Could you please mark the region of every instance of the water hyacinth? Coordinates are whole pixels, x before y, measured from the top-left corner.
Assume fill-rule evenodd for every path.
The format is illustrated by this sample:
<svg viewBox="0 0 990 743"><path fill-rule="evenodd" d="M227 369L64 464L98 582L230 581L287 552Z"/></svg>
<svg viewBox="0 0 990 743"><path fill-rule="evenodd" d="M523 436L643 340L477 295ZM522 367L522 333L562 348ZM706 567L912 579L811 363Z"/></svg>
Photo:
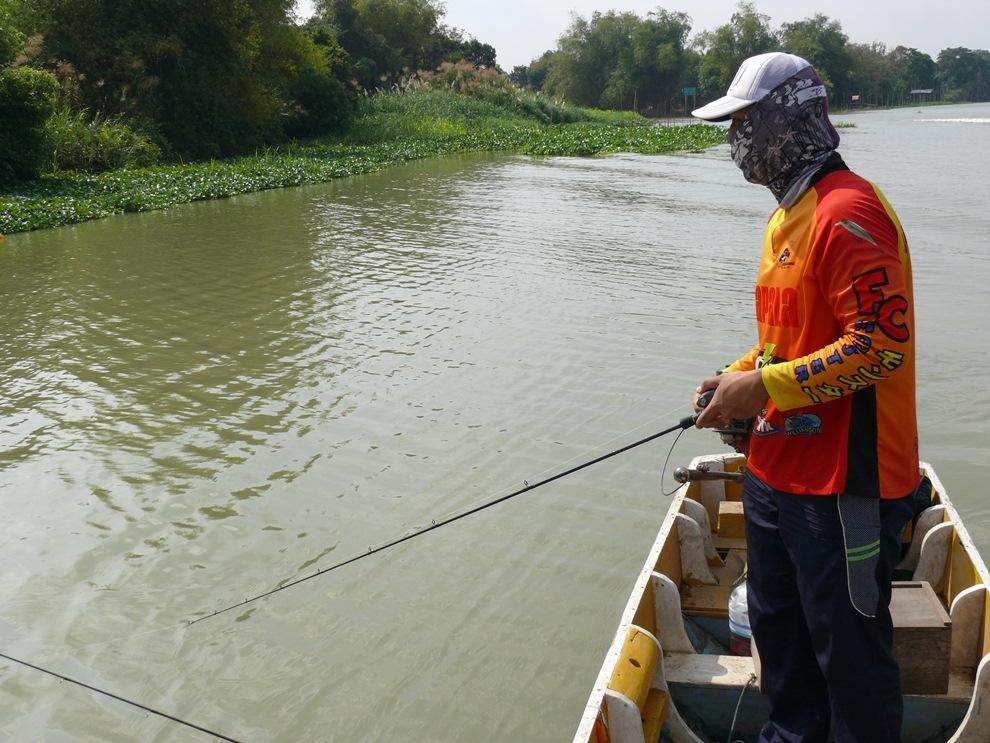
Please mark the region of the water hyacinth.
<svg viewBox="0 0 990 743"><path fill-rule="evenodd" d="M309 141L230 160L107 171L100 173L52 172L25 186L0 194L0 233L14 233L81 222L117 213L149 211L200 200L221 198L268 189L319 183L342 177L378 171L409 160L466 152L498 152L545 156L589 156L620 152L652 154L682 150L694 151L724 142L724 128L709 125L661 126L630 113L593 111L543 99L506 102L448 92L426 90L367 97L349 132L342 137ZM575 123L544 124L553 119Z"/></svg>

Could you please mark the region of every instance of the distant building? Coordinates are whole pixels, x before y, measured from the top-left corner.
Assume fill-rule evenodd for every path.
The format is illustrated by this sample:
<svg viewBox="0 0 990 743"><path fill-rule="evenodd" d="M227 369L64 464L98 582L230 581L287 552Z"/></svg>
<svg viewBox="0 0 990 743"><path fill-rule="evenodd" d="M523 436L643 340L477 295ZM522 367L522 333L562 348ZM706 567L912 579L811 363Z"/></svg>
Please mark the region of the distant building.
<svg viewBox="0 0 990 743"><path fill-rule="evenodd" d="M912 102L918 102L931 101L933 98L933 89L914 89L909 92Z"/></svg>

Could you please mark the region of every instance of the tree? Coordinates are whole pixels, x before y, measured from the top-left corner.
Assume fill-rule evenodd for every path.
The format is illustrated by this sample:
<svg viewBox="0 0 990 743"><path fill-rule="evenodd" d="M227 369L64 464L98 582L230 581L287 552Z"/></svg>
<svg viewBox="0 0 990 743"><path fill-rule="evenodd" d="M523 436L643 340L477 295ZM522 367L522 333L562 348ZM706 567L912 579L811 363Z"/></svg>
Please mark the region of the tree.
<svg viewBox="0 0 990 743"><path fill-rule="evenodd" d="M15 27L14 20L16 5L12 0L0 0L0 66L5 66L13 63L17 55L23 47L25 42L25 35Z"/></svg>
<svg viewBox="0 0 990 743"><path fill-rule="evenodd" d="M440 21L444 8L435 0L322 0L316 6L317 14L325 17L340 33L340 43L354 61L355 80L365 89L389 85L402 75L421 69L434 69L443 59L447 38L441 31Z"/></svg>
<svg viewBox="0 0 990 743"><path fill-rule="evenodd" d="M973 50L959 47L941 50L937 60L938 77L944 88L944 97L948 100L974 102L990 99L990 52L983 50Z"/></svg>
<svg viewBox="0 0 990 743"><path fill-rule="evenodd" d="M625 97L631 106L634 94L630 71L632 59L631 35L638 18L635 14L610 12L603 14L596 11L589 20L572 13L572 23L558 41L558 49L544 83L544 90L579 104L591 106L616 105Z"/></svg>
<svg viewBox="0 0 990 743"><path fill-rule="evenodd" d="M910 91L920 89L929 89L934 90L937 84L937 69L936 64L930 56L915 49L902 46L897 46L887 55L888 67L894 101L898 103L906 102Z"/></svg>
<svg viewBox="0 0 990 743"><path fill-rule="evenodd" d="M859 101L861 105L888 105L892 94L892 87L890 83L892 77L885 46L881 43L875 42L871 44L850 44L847 50L850 60L849 83L849 96L860 95Z"/></svg>
<svg viewBox="0 0 990 743"><path fill-rule="evenodd" d="M76 75L81 105L104 115L125 117L156 137L166 152L179 156L201 158L243 153L283 139L287 127L313 115L314 105L304 106L299 96L319 88L326 95L334 85L330 81L316 82L320 76L332 75L332 59L293 23L294 0L23 0L44 40L44 57L51 66L69 62ZM336 97L334 105L347 106L346 97ZM326 123L329 119L321 114L317 118Z"/></svg>
<svg viewBox="0 0 990 743"><path fill-rule="evenodd" d="M538 91L542 90L547 76L554 64L555 57L558 53L553 50L548 50L539 57L535 59L527 66L515 66L509 78L518 85Z"/></svg>
<svg viewBox="0 0 990 743"><path fill-rule="evenodd" d="M35 177L46 155L43 127L45 121L53 112L58 84L54 76L46 72L26 67L8 67L0 69L0 183L28 180Z"/></svg>
<svg viewBox="0 0 990 743"><path fill-rule="evenodd" d="M477 67L492 69L497 68L496 60L497 52L492 45L482 42L472 37L460 43L459 47L454 50L452 54L448 54L446 61L455 61L462 60L467 61Z"/></svg>
<svg viewBox="0 0 990 743"><path fill-rule="evenodd" d="M757 54L779 50L780 46L778 35L771 29L769 16L759 13L751 2L741 2L732 16L730 23L699 35L696 42L704 56L698 70L698 81L703 97L714 98L722 96L731 83L742 61Z"/></svg>
<svg viewBox="0 0 990 743"><path fill-rule="evenodd" d="M656 111L667 108L674 93L680 85L686 64L685 45L690 29L690 18L682 13L673 13L659 8L643 18L628 12L594 13L589 20L575 14L567 31L559 39L557 51L546 54L530 66L530 84L536 87L534 72L538 65L548 70L544 84L547 91L583 105L623 109L650 110Z"/></svg>
<svg viewBox="0 0 990 743"><path fill-rule="evenodd" d="M335 40L347 54L350 78L361 88L368 90L389 87L403 77L419 70L435 70L441 63L465 61L480 68L496 69L496 51L493 46L467 36L461 30L444 26L441 21L445 12L442 3L437 0L318 0L315 14L306 25L311 29L321 27L333 29L336 35Z"/></svg>
<svg viewBox="0 0 990 743"><path fill-rule="evenodd" d="M9 183L21 180L29 180L37 174L46 154L43 125L54 109L55 98L58 87L56 79L49 73L25 67L12 66L25 45L26 36L14 26L14 16L19 9L13 0L0 0L0 183Z"/></svg>
<svg viewBox="0 0 990 743"><path fill-rule="evenodd" d="M672 12L659 8L647 15L634 31L633 42L635 69L634 77L639 93L640 107L649 107L657 111L667 108L683 86L688 66L688 55L685 47L691 28L691 18L684 13Z"/></svg>
<svg viewBox="0 0 990 743"><path fill-rule="evenodd" d="M783 49L804 58L810 62L829 90L835 102L843 103L848 101L850 80L849 79L851 61L847 50L848 38L842 30L839 22L821 14L817 14L811 18L783 25L780 36Z"/></svg>
<svg viewBox="0 0 990 743"><path fill-rule="evenodd" d="M917 89L935 89L937 82L937 67L935 61L927 54L923 53L916 49L899 46L890 52L889 56L893 69L897 71L902 87L908 90Z"/></svg>

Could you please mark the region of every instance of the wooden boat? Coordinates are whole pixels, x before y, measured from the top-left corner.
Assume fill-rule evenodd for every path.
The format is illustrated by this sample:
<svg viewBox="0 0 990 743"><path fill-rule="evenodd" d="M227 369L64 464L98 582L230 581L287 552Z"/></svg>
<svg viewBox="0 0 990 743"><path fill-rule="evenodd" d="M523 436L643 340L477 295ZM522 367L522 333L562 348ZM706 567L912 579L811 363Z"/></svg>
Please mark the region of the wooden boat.
<svg viewBox="0 0 990 743"><path fill-rule="evenodd" d="M692 478L678 489L628 601L574 737L574 743L654 743L659 740L687 743L755 740L767 714L767 699L760 693L758 648L748 656L729 655L728 599L734 584L740 582L745 565L745 536L742 519L741 482L746 460L739 454L698 457L681 476ZM990 575L931 465L920 463L933 486L932 503L907 529L903 558L896 573L891 608L895 626L895 653L900 664L905 703L903 743L988 743L990 731Z"/></svg>

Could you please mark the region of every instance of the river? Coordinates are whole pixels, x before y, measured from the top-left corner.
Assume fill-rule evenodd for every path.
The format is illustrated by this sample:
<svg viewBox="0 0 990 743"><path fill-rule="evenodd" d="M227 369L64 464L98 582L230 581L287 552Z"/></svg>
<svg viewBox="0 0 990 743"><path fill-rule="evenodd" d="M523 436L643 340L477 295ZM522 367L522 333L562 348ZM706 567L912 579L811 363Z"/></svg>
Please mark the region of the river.
<svg viewBox="0 0 990 743"><path fill-rule="evenodd" d="M417 162L372 175L9 237L0 248L0 496L1 500L0 651L243 741L562 741L571 737L634 579L664 513L671 468L722 446L710 432L689 431L677 441L663 485L659 471L673 438L665 438L377 555L191 626L188 621L293 580L671 425L688 412L692 386L750 345L753 331L752 285L760 234L773 203L768 191L744 182L722 146L700 154L541 159L475 156ZM841 151L852 167L879 184L897 209L908 234L915 270L921 456L934 464L978 546L990 555L988 396L981 386L989 311L990 104L847 114ZM197 741L209 736L10 662L0 663L0 740Z"/></svg>

